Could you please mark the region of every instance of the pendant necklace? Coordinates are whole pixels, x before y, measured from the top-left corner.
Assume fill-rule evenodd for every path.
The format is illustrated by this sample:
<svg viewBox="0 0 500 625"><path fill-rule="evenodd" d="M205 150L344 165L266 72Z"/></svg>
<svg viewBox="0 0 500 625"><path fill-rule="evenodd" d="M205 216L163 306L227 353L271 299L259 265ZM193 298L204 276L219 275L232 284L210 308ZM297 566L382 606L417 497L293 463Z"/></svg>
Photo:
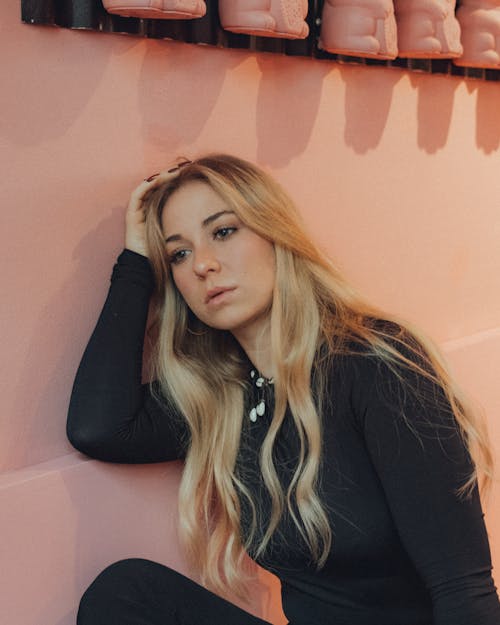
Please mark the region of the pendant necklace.
<svg viewBox="0 0 500 625"><path fill-rule="evenodd" d="M250 420L255 423L258 417L262 417L266 411L266 406L265 397L266 389L274 384L274 378L265 378L259 374L255 369L251 369L250 375L254 389L253 395L255 395L255 388L258 389L259 397L255 406L250 409L249 416Z"/></svg>

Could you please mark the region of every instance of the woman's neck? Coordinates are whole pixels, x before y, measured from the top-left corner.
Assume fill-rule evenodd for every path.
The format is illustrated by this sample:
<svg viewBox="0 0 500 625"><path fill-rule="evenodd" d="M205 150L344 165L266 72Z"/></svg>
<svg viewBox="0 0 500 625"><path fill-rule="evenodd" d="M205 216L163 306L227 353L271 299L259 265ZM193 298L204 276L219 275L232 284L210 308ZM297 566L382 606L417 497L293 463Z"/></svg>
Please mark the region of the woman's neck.
<svg viewBox="0 0 500 625"><path fill-rule="evenodd" d="M270 322L258 328L245 329L233 332L233 336L237 340L249 359L260 374L267 378L274 377L271 348L271 341Z"/></svg>

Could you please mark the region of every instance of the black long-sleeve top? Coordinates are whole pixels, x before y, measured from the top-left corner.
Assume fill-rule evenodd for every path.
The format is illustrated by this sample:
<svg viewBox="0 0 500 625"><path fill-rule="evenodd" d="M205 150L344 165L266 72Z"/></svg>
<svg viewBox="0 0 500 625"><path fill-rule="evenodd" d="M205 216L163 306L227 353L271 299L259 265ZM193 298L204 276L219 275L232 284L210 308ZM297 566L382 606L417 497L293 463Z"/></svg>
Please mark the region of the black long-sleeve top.
<svg viewBox="0 0 500 625"><path fill-rule="evenodd" d="M391 369L371 353L361 352L337 357L332 364L322 413L323 445L318 490L328 513L334 539L326 565L318 572L290 518L286 514L259 563L280 577L284 610L292 625L500 625L500 606L491 575L490 552L477 488L468 499L455 494L472 470L471 461L456 424L438 389L418 377L410 381L421 388L418 396L411 395ZM157 400L149 385L141 384L142 352L149 300L154 284L147 258L125 249L114 268L110 291L77 373L70 404L67 432L74 447L99 460L140 464L184 458L189 437L186 424L174 406ZM264 511L258 527L266 527L269 498L260 478L259 453L273 410L269 409L254 422L245 417L236 469ZM297 457L298 439L291 415L287 413L275 446L274 458L283 484L289 479ZM249 382L245 409L255 405L256 388ZM245 503L242 499L242 533L247 531ZM272 404L272 388L266 388L268 403Z"/></svg>

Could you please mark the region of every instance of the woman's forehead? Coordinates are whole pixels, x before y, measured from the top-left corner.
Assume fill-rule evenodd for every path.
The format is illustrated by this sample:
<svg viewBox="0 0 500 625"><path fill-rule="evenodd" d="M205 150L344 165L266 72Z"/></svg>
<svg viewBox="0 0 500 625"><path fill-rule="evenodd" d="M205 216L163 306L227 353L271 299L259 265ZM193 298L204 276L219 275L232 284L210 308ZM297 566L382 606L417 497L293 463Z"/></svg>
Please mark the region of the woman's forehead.
<svg viewBox="0 0 500 625"><path fill-rule="evenodd" d="M164 205L162 212L162 225L164 232L174 230L180 227L189 227L202 225L207 218L217 213L221 213L234 212L227 202L206 182L198 180L193 180L184 184L173 192Z"/></svg>

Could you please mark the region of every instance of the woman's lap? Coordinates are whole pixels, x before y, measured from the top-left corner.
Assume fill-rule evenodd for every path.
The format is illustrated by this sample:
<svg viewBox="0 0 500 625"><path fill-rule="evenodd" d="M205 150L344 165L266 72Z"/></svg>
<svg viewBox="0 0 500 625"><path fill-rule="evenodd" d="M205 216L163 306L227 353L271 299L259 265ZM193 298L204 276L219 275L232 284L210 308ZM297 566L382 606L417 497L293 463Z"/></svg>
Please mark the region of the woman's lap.
<svg viewBox="0 0 500 625"><path fill-rule="evenodd" d="M143 559L127 559L115 563L106 568L93 582L82 597L76 625L269 625L268 623L254 616L212 593L181 574L158 563Z"/></svg>

